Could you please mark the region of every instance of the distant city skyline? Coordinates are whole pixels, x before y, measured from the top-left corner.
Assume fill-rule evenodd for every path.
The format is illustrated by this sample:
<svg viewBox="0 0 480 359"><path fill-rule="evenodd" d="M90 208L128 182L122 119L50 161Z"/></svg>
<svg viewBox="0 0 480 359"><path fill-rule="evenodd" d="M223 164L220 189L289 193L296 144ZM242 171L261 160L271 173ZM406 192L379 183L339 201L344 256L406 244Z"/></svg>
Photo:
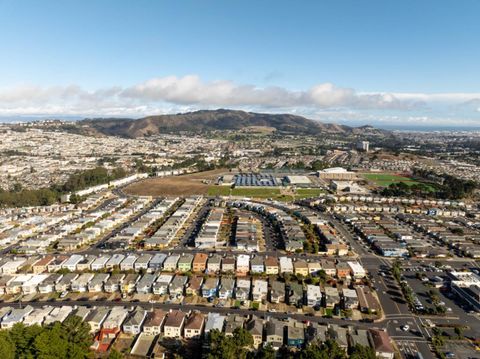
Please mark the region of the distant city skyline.
<svg viewBox="0 0 480 359"><path fill-rule="evenodd" d="M146 1L22 1L0 0L0 121L25 118L74 118L112 116L131 117L205 109L228 108L259 112L291 113L326 122L335 122L353 125L369 124L380 127L480 127L480 47L476 45L480 32L480 2L471 0L457 2L445 1L319 1L290 2L286 1L239 2L207 1L158 2Z"/></svg>

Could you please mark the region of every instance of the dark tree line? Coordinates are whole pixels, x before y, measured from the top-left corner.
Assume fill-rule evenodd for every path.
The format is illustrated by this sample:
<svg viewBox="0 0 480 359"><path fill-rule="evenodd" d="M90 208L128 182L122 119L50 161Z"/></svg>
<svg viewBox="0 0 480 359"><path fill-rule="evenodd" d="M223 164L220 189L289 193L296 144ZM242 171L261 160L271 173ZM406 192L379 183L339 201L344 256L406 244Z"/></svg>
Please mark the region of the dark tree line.
<svg viewBox="0 0 480 359"><path fill-rule="evenodd" d="M113 170L109 173L107 169L103 167L97 167L92 169L86 170L72 174L67 181L63 184L59 186L53 186L51 187L60 193L65 193L77 191L85 188L102 184L109 183L110 181L124 177L127 175L126 171L120 167Z"/></svg>
<svg viewBox="0 0 480 359"><path fill-rule="evenodd" d="M52 186L48 188L42 188L33 190L27 189L23 189L21 185L17 183L13 185L13 188L9 190L4 190L0 188L0 207L14 207L43 206L50 205L59 201L62 194L73 192L92 186L108 183L113 180L121 178L127 175L126 171L122 168L117 168L109 172L105 167L95 167L97 168L77 172L71 175L65 183Z"/></svg>

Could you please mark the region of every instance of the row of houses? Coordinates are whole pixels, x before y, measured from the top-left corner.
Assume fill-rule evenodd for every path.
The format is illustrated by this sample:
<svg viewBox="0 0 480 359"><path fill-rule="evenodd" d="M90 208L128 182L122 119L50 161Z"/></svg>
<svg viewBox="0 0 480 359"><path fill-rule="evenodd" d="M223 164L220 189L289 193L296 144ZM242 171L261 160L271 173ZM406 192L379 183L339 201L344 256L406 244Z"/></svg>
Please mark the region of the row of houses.
<svg viewBox="0 0 480 359"><path fill-rule="evenodd" d="M205 315L198 312L186 313L179 311L171 311L165 315L163 311L157 315L163 319L163 336L168 338L207 339L209 334L214 330L223 333L228 337L233 336L236 328L243 328L252 335L254 350L263 345L269 345L276 350L282 347L301 348L310 343L318 344L330 339L336 341L340 348L346 352L351 348L360 345L373 348L378 358L390 359L394 357L394 349L392 340L385 331L360 329L353 326L344 327L334 324L325 325L316 323L302 323L292 319L286 319L282 320L270 317L265 319L255 316L225 315L218 313L209 313ZM150 331L148 322L144 334L149 335Z"/></svg>
<svg viewBox="0 0 480 359"><path fill-rule="evenodd" d="M68 242L67 237L74 235L77 237L76 241L87 243L95 234L104 230L108 225L108 221L101 223L96 223L104 219L108 212L113 212L125 204L126 200L113 197L111 193L105 193L94 195L89 197L77 207L73 205L51 206L46 206L44 210L40 207L23 208L16 212L11 222L2 220L2 223L14 224L11 230L5 234L0 233L0 244L18 244L15 249L19 253L32 254L45 252L49 246L62 240ZM88 222L88 229L82 236L80 233L84 228ZM104 205L98 210L103 201ZM95 228L90 228L93 223Z"/></svg>
<svg viewBox="0 0 480 359"><path fill-rule="evenodd" d="M365 240L370 244L382 255L394 257L399 257L407 255L418 257L440 258L448 256L448 250L445 248L433 246L431 242L423 240L416 230L404 225L406 222L401 219L404 215L397 215L394 217L390 217L383 215L361 214L338 215L344 222L356 229L359 236Z"/></svg>
<svg viewBox="0 0 480 359"><path fill-rule="evenodd" d="M286 250L292 252L303 249L303 245L306 239L305 234L300 225L304 223L315 226L320 232L324 247L327 255L331 255L344 256L348 254L349 248L346 242L326 220L322 218L313 210L293 204L286 204L274 202L270 204L269 202L263 203L244 201L237 201L230 204L238 207L242 207L260 213L278 224L278 227L282 234Z"/></svg>
<svg viewBox="0 0 480 359"><path fill-rule="evenodd" d="M239 250L250 252L259 252L259 241L263 236L262 224L258 219L252 216L246 216L240 215L236 223L235 235L234 239L235 245Z"/></svg>
<svg viewBox="0 0 480 359"><path fill-rule="evenodd" d="M225 218L225 208L213 208L210 209L206 219L201 228L194 242L196 247L202 249L209 248L213 248L220 247L225 245L225 239L221 239L219 235L221 226L224 222Z"/></svg>
<svg viewBox="0 0 480 359"><path fill-rule="evenodd" d="M78 248L94 242L99 237L110 231L121 223L125 221L137 211L143 207L148 202L144 201L136 202L126 205L127 200L124 198L116 198L100 210L89 213L81 217L76 221L65 224L63 234L59 238L57 242L57 249L65 251L72 251Z"/></svg>
<svg viewBox="0 0 480 359"><path fill-rule="evenodd" d="M36 309L29 305L22 308L18 308L4 307L0 308L0 325L1 329L11 329L16 324L22 322L27 326L34 325L47 325L57 321L62 322L70 315L73 310L72 306L53 307L49 306Z"/></svg>
<svg viewBox="0 0 480 359"><path fill-rule="evenodd" d="M442 243L445 247L457 249L459 254L473 258L480 258L480 230L472 225L462 217L456 218L454 220L446 221L425 216L399 215L396 217L401 221L408 224L415 230L421 232Z"/></svg>
<svg viewBox="0 0 480 359"><path fill-rule="evenodd" d="M297 209L298 205L290 208L286 204L263 202L262 203L243 200L230 202L228 204L229 206L243 208L260 214L277 224L277 228L280 230L286 250L290 252L293 252L297 250L303 250L303 246L306 239L305 234L298 221L294 219L292 215L290 215L293 209Z"/></svg>
<svg viewBox="0 0 480 359"><path fill-rule="evenodd" d="M381 255L387 257L401 257L406 256L409 254L405 241L401 241L402 238L413 240L408 231L406 232L399 227L397 232L394 227L392 233L392 226L396 226L396 223L382 217L375 218L374 220L362 218L361 217L357 219L350 219L346 222L353 228L356 233ZM399 238L396 237L394 233L398 234Z"/></svg>
<svg viewBox="0 0 480 359"><path fill-rule="evenodd" d="M416 198L394 197L383 197L367 195L349 195L333 196L329 195L327 198L334 201L339 202L360 202L380 204L399 204L413 206L422 206L429 207L433 206L448 207L448 208L455 207L465 207L465 203L460 201L440 200L430 199Z"/></svg>
<svg viewBox="0 0 480 359"><path fill-rule="evenodd" d="M338 232L335 227L326 221L325 222L317 225L318 231L327 255L331 255L344 256L348 255L349 251L349 247L346 243L344 239Z"/></svg>
<svg viewBox="0 0 480 359"><path fill-rule="evenodd" d="M105 245L105 248L114 249L123 249L129 246L137 239L143 238L144 235L148 233L149 228L156 222L162 219L174 205L178 201L178 197L173 199L164 199L158 203L134 221L130 223L118 233L113 236L114 237L109 238Z"/></svg>
<svg viewBox="0 0 480 359"><path fill-rule="evenodd" d="M22 244L30 238L38 238L42 236L42 234L52 230L64 223L74 220L82 214L80 210L68 207L70 208L56 212L28 213L9 213L0 216L0 246L18 244Z"/></svg>
<svg viewBox="0 0 480 359"><path fill-rule="evenodd" d="M236 328L245 328L253 337L253 349L269 344L276 350L283 346L300 348L309 343L321 343L328 339L335 340L341 349L346 351L358 344L373 348L378 358L391 359L395 356L392 341L385 331L360 329L353 326L343 327L334 324L324 325L316 323L302 323L292 319L262 318L255 316L244 316L232 314L224 315L212 312L205 314L197 311L185 312L178 310L165 311L160 309L145 310L141 307L128 308L123 306L90 308L65 306L59 307L46 306L35 308L28 306L21 308L4 307L0 309L0 328L8 329L21 322L28 326L33 325L47 325L54 322L63 322L70 316L77 316L90 325L90 331L94 337L94 342L91 348L99 352L107 352L121 332L132 335L138 335L130 353L139 356L148 356L151 352L154 342L160 338L193 339L206 339L211 331L223 332L227 336L233 336Z"/></svg>
<svg viewBox="0 0 480 359"><path fill-rule="evenodd" d="M359 285L340 289L329 285L322 286L309 284L305 286L297 281L285 282L271 278L269 280L256 278L223 276L219 277L211 277L176 275L158 272L159 273L133 274L84 273L50 274L33 274L5 275L0 277L0 295L15 295L20 293L27 295L39 293L44 294L55 292L97 293L101 292L112 293L119 292L127 294L137 293L144 294L169 295L173 298L178 298L186 295L201 296L208 299L217 298L224 299L251 300L259 302L286 303L299 307L303 306L332 308L341 306L346 309L357 309L376 312L380 307L367 286Z"/></svg>
<svg viewBox="0 0 480 359"><path fill-rule="evenodd" d="M159 270L184 273L188 272L214 274L219 273L229 273L238 275L257 274L276 275L280 273L289 273L306 277L310 275L314 276L324 271L327 276L355 280L364 278L367 274L365 268L356 261L338 261L327 259L304 259L285 256L278 257L274 256L263 256L255 254L222 255L214 253L207 254L199 252L194 254L190 253L174 254L159 253L153 254L146 253L140 254L133 253L127 254L104 254L99 256L74 254L69 256L65 255L47 255L31 263L31 271L36 274L47 272L56 272L60 270L79 271L98 271L118 269L122 271L140 271L153 272ZM0 273L9 274L18 272L26 263L26 258L7 258L0 259Z"/></svg>
<svg viewBox="0 0 480 359"><path fill-rule="evenodd" d="M342 237L328 221L320 217L316 212L311 209L292 204L276 204L274 210L282 209L287 215L287 219L278 216L274 219L281 219L280 228L284 230L285 246L286 250L290 251L294 251L298 249L302 249L305 235L298 222L292 223L293 217L298 218L302 224L304 223L312 225L318 229L324 250L325 254L330 255L343 256L348 255L349 250L349 246ZM285 223L289 224L290 228L285 228Z"/></svg>
<svg viewBox="0 0 480 359"><path fill-rule="evenodd" d="M202 196L196 196L192 197L187 197L184 202L163 224L151 237L145 239L144 244L145 248L149 249L156 248L165 248L173 241L188 219L202 202L203 198Z"/></svg>
<svg viewBox="0 0 480 359"><path fill-rule="evenodd" d="M399 213L414 214L423 214L432 216L455 217L465 215L465 211L460 209L432 208L402 206L389 204L372 204L368 205L366 204L344 203L334 203L327 202L318 204L318 207L325 212L334 213L380 213L395 214Z"/></svg>

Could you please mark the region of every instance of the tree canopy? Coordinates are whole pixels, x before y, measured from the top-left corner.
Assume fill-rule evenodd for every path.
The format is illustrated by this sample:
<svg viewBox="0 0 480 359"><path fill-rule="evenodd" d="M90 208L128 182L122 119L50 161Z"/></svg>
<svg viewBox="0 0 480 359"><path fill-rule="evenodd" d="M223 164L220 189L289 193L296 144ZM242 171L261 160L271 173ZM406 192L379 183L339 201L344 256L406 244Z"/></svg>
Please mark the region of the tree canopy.
<svg viewBox="0 0 480 359"><path fill-rule="evenodd" d="M253 337L248 331L242 328L238 328L233 331L233 336L227 336L223 333L216 330L210 331L208 339L209 343L209 347L207 357L209 359L222 358L227 359L242 358L246 358L248 353L248 349L253 343Z"/></svg>
<svg viewBox="0 0 480 359"><path fill-rule="evenodd" d="M61 195L66 193L73 192L93 186L108 183L113 180L125 177L127 174L123 168L118 168L114 169L109 173L107 169L103 167L95 167L97 168L77 172L71 175L65 183L53 185L49 188L31 189L23 189L19 183L15 183L10 190L5 190L0 188L0 206L13 207L42 206L50 205L59 201ZM73 204L79 198L73 197Z"/></svg>
<svg viewBox="0 0 480 359"><path fill-rule="evenodd" d="M4 330L0 331L0 358L30 358L53 359L60 358L81 359L90 357L90 352L89 348L92 343L92 337L89 332L90 328L88 324L83 322L79 316L69 316L63 323L55 322L44 327L36 325L30 326L26 326L22 323L17 323L9 330Z"/></svg>

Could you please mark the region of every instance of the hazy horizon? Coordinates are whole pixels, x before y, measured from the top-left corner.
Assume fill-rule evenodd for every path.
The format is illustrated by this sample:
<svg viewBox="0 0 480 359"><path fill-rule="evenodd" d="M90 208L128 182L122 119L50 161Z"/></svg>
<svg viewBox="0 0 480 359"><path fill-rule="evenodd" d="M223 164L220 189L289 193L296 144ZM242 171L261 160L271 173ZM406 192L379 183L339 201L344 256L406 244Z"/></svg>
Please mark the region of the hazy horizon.
<svg viewBox="0 0 480 359"><path fill-rule="evenodd" d="M369 123L360 121L356 122L346 121L328 122L317 120L313 120L325 123L331 123L355 127L370 126L380 129L396 131L428 132L435 131L473 131L475 132L480 131L480 126L471 125L473 126L445 126L432 124L428 125L418 124L408 124L408 125L381 123ZM127 117L111 116L105 116L30 116L0 117L0 123L9 124L51 120L59 120L69 122L74 122L89 119L96 119L103 118L107 119L115 118L140 119L146 116Z"/></svg>

